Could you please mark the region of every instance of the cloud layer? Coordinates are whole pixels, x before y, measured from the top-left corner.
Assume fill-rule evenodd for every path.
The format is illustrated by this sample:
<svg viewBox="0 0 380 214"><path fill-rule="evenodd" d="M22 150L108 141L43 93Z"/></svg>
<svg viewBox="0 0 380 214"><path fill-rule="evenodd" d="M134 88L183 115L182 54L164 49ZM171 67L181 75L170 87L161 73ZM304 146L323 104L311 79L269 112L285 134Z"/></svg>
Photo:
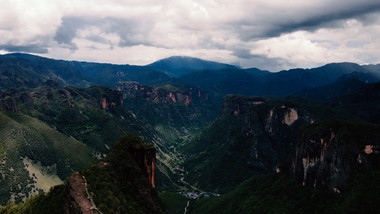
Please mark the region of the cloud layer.
<svg viewBox="0 0 380 214"><path fill-rule="evenodd" d="M180 0L159 0L155 1L139 0L100 0L86 1L72 0L62 1L40 0L1 0L0 5L0 52L26 52L54 58L128 64L147 64L164 57L175 55L184 55L236 64L245 67L256 67L273 71L295 67L313 67L331 62L350 61L360 63L380 63L380 2L376 0L351 0L333 1L327 0L309 1L291 0L287 1L279 0L258 1L246 0L229 1L217 0Z"/></svg>

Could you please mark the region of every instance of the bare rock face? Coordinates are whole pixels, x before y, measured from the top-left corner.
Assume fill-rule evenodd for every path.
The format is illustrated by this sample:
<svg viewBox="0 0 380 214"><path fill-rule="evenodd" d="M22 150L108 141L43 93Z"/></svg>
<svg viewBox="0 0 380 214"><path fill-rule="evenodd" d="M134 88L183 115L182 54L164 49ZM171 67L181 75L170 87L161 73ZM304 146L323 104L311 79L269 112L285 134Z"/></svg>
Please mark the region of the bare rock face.
<svg viewBox="0 0 380 214"><path fill-rule="evenodd" d="M327 122L314 124L306 128L301 135L300 143L297 149L295 168L295 178L297 182L306 186L326 186L333 191L339 193L347 187L352 177L364 170L375 169L379 169L380 165L379 148L380 150L380 127L372 125L360 124L353 124L337 121L331 121Z"/></svg>
<svg viewBox="0 0 380 214"><path fill-rule="evenodd" d="M291 167L291 163L283 163L288 157L295 152L294 148L297 143L299 131L303 125L312 123L316 120L313 115L306 110L295 106L291 104L278 103L259 97L252 97L233 95L229 95L223 100L222 107L223 113L227 115L233 115L237 118L242 118L241 129L240 135L257 143L252 145L250 153L250 158L247 163L254 165L266 166L267 170L272 171L280 171L285 167L287 171ZM264 147L272 149L272 154L267 152L263 153ZM264 163L270 159L271 164Z"/></svg>
<svg viewBox="0 0 380 214"><path fill-rule="evenodd" d="M117 84L117 90L123 92L124 94L145 99L152 101L167 103L174 103L186 105L190 105L194 102L204 101L208 101L209 97L208 98L208 93L199 88L195 88L191 87L187 88L179 88L172 85L154 86L143 86L135 82L121 82Z"/></svg>
<svg viewBox="0 0 380 214"><path fill-rule="evenodd" d="M94 214L98 212L94 211L98 208L93 203L88 194L87 185L85 178L78 173L80 172L73 172L67 181L69 186L69 192L68 197L72 200L68 200L69 205L65 211L65 213L72 213L80 210L80 212L78 213L89 214Z"/></svg>
<svg viewBox="0 0 380 214"><path fill-rule="evenodd" d="M156 153L156 149L154 148L132 147L128 149L130 153L133 156L145 177L147 178L147 180L151 187L155 188L155 181L154 183L155 173L155 167Z"/></svg>

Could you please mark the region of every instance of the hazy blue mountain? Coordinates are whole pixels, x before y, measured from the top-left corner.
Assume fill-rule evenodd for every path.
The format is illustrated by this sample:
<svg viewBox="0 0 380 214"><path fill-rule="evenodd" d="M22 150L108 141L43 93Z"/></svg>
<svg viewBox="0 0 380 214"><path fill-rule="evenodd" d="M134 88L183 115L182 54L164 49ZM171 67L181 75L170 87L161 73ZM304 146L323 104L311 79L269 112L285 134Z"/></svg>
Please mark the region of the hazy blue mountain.
<svg viewBox="0 0 380 214"><path fill-rule="evenodd" d="M362 66L352 63L332 63L321 67L309 69L296 69L286 70L276 73L272 73L267 71L263 71L256 68L246 69L235 69L207 70L194 72L183 75L178 78L182 81L187 84L201 87L217 93L223 96L230 94L239 94L259 96L286 96L298 93L299 91L306 90L331 84L343 75L349 74L355 72L366 73L362 75L357 75L357 79L367 82L377 82L380 78L380 66Z"/></svg>
<svg viewBox="0 0 380 214"><path fill-rule="evenodd" d="M4 89L12 87L16 88L24 86L29 87L34 87L43 83L47 80L53 80L65 85L69 84L74 85L88 85L88 83L81 74L78 69L63 61L50 59L32 55L16 53L14 54L0 55L0 89Z"/></svg>
<svg viewBox="0 0 380 214"><path fill-rule="evenodd" d="M163 83L169 81L170 77L166 74L162 72L154 70L150 68L142 66L118 65L99 63L93 63L70 61L57 60L26 54L15 53L15 54L0 55L0 89L4 89L12 87L19 87L23 86L30 87L35 87L42 84L47 80L53 80L63 85L70 85L84 87L92 85L100 85L112 87L115 87L119 81L136 81L145 84L150 84Z"/></svg>
<svg viewBox="0 0 380 214"><path fill-rule="evenodd" d="M134 81L138 82L142 84L160 84L165 83L170 81L171 79L168 75L163 72L144 66L126 65L119 65L99 63L75 62L69 62L73 65L78 68L84 79L85 80L91 83L91 85L102 85L111 87L115 87L119 81Z"/></svg>
<svg viewBox="0 0 380 214"><path fill-rule="evenodd" d="M221 97L222 97L228 94L253 94L262 83L260 78L251 75L243 70L237 69L222 69L220 70L207 70L194 72L183 76L179 77L180 80L185 83L194 86L201 87L205 89L215 93Z"/></svg>
<svg viewBox="0 0 380 214"><path fill-rule="evenodd" d="M380 64L373 65L369 64L371 65L363 65L362 67L366 69L368 72L372 72L375 73L380 74Z"/></svg>
<svg viewBox="0 0 380 214"><path fill-rule="evenodd" d="M335 98L325 101L326 104L333 108L346 110L366 121L373 123L380 123L380 82L372 84L367 84L365 87L361 88L354 92Z"/></svg>
<svg viewBox="0 0 380 214"><path fill-rule="evenodd" d="M309 69L294 69L283 71L276 73L272 73L267 77L264 85L260 89L257 93L258 95L275 96L284 96L296 93L302 90L308 89L321 86L327 85L333 82L343 75L348 74L354 72L370 72L374 73L374 71L369 71L364 67L354 63L332 63L321 67Z"/></svg>
<svg viewBox="0 0 380 214"><path fill-rule="evenodd" d="M162 59L151 64L147 65L147 67L153 68L157 70L163 71L171 76L176 77L186 74L192 71L210 70L229 69L236 69L237 67L232 65L204 60L197 58L188 57L184 56L173 56L168 58Z"/></svg>
<svg viewBox="0 0 380 214"><path fill-rule="evenodd" d="M310 99L317 100L330 99L328 98L338 97L349 94L355 92L364 87L370 82L379 81L380 79L379 77L371 73L355 72L343 75L331 84L323 86L305 90L300 91L297 95Z"/></svg>
<svg viewBox="0 0 380 214"><path fill-rule="evenodd" d="M368 65L362 66L352 63L332 63L321 67L309 69L294 69L273 73L255 68L241 69L231 65L187 57L172 57L160 60L147 66L119 65L56 60L25 54L8 54L0 56L0 88L19 87L23 86L32 87L38 86L47 80L53 80L63 85L71 85L85 87L92 85L99 85L115 87L119 81L135 81L141 84L152 85L171 83L201 87L222 97L228 94L238 94L264 96L286 96L305 90L330 84L343 75L355 72L368 73L363 81L370 82L378 81L380 76L380 65ZM174 75L176 78L169 77Z"/></svg>

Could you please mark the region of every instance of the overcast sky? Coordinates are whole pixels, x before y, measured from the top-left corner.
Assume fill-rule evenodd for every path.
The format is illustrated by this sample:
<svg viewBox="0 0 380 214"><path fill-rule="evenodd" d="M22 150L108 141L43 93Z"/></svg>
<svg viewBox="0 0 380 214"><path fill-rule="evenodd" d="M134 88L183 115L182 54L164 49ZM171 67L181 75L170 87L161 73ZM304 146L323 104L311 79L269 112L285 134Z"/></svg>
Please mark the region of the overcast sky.
<svg viewBox="0 0 380 214"><path fill-rule="evenodd" d="M142 65L151 63L159 59L175 55L195 57L238 65L244 68L253 67L275 71L297 67L305 68L319 66L332 62L348 61L363 64L380 64L380 0L374 0L252 0L171 0L67 0L63 1L45 0L0 0L0 54L11 52L24 52L59 59Z"/></svg>

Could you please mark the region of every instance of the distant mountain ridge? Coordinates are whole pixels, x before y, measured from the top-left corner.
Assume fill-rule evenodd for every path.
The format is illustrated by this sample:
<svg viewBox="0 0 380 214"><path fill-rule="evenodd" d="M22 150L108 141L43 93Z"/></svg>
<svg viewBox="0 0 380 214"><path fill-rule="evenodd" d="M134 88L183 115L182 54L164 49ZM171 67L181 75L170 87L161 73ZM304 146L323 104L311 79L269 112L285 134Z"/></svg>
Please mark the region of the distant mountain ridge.
<svg viewBox="0 0 380 214"><path fill-rule="evenodd" d="M232 65L204 60L196 58L175 56L160 60L146 66L123 65L57 60L30 55L18 53L14 54L0 55L0 89L6 89L12 87L35 87L49 80L53 80L63 85L86 87L93 85L101 85L115 88L119 81L134 81L146 85L161 85L165 84L186 85L206 89L210 93L218 94L221 98L228 94L238 94L258 96L286 96L298 93L300 91L328 85L332 83L342 76L355 72L362 73L367 73L366 77L369 82L375 82L380 80L380 65L360 65L353 63L332 63L317 68L305 69L301 68L286 70L275 73L254 68L242 69Z"/></svg>
<svg viewBox="0 0 380 214"><path fill-rule="evenodd" d="M232 65L216 62L204 60L197 58L190 57L184 56L174 56L162 59L146 66L152 68L162 71L164 71L170 75L176 77L189 73L192 71L208 70L231 69L238 69L237 67Z"/></svg>

